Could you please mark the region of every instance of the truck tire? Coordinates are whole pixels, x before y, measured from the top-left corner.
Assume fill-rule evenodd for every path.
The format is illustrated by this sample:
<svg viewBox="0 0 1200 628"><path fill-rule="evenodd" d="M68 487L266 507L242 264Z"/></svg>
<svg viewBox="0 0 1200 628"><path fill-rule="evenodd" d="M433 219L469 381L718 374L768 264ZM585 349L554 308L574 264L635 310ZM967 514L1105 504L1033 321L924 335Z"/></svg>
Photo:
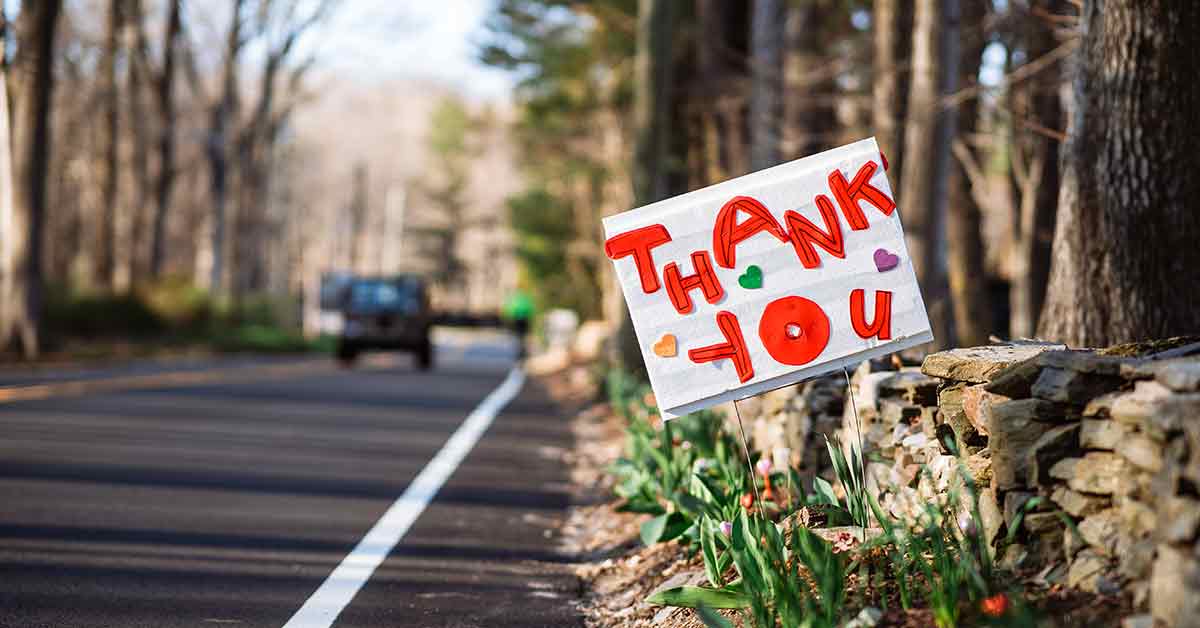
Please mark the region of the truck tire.
<svg viewBox="0 0 1200 628"><path fill-rule="evenodd" d="M343 341L338 344L336 351L336 358L343 368L350 368L354 366L359 354L359 349L352 345Z"/></svg>
<svg viewBox="0 0 1200 628"><path fill-rule="evenodd" d="M427 335L425 339L415 352L417 366L419 370L426 371L433 369L434 357L434 352L432 343Z"/></svg>

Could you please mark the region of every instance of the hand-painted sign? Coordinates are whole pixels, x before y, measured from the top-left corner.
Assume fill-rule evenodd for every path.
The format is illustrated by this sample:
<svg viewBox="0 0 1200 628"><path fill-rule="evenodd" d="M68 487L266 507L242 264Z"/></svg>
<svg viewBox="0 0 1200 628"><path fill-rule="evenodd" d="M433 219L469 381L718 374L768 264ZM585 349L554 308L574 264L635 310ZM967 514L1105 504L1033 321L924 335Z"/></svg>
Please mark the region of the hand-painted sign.
<svg viewBox="0 0 1200 628"><path fill-rule="evenodd" d="M930 327L878 146L871 138L606 218L606 254L613 260L631 314L655 394L665 419L760 393L932 340Z"/></svg>

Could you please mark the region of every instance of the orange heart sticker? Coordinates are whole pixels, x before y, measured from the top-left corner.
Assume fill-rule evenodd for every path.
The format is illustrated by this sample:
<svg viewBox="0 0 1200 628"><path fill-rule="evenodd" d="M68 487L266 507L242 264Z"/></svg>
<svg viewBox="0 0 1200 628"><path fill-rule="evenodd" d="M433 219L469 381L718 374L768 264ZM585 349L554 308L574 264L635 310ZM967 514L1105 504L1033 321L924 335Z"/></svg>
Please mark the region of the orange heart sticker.
<svg viewBox="0 0 1200 628"><path fill-rule="evenodd" d="M665 334L658 342L654 344L652 348L654 353L661 357L668 358L677 356L677 346L676 337L671 334Z"/></svg>

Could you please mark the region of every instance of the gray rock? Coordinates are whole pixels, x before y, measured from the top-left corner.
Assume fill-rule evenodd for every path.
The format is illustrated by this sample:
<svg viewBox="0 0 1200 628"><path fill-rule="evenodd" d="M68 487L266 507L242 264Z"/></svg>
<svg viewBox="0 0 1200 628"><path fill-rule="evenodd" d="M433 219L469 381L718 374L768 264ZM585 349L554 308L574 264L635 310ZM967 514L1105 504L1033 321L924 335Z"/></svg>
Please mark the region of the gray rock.
<svg viewBox="0 0 1200 628"><path fill-rule="evenodd" d="M1042 368L1036 355L1028 359L1011 365L995 376L992 381L984 385L988 392L1010 398L1028 398L1031 394L1031 388Z"/></svg>
<svg viewBox="0 0 1200 628"><path fill-rule="evenodd" d="M1155 543L1150 539L1141 539L1133 542L1126 547L1118 546L1118 573L1127 580L1144 580L1149 578L1151 574L1155 555Z"/></svg>
<svg viewBox="0 0 1200 628"><path fill-rule="evenodd" d="M843 628L872 628L878 625L883 616L882 610L872 607L864 607L855 618L844 624Z"/></svg>
<svg viewBox="0 0 1200 628"><path fill-rule="evenodd" d="M885 426L891 427L901 423L907 424L920 417L922 410L921 406L913 405L909 403L898 400L885 398L880 400L879 405L879 415L880 419Z"/></svg>
<svg viewBox="0 0 1200 628"><path fill-rule="evenodd" d="M1114 420L1148 431L1154 428L1151 419L1158 410L1162 402L1172 395L1172 391L1159 383L1150 381L1141 381L1136 383L1133 391L1122 394L1113 400L1109 412Z"/></svg>
<svg viewBox="0 0 1200 628"><path fill-rule="evenodd" d="M1130 490L1128 479L1124 477L1130 470L1129 464L1122 458L1110 452L1089 452L1081 458L1066 458L1052 465L1048 474L1053 478L1067 481L1069 487L1079 492L1105 495L1124 494Z"/></svg>
<svg viewBox="0 0 1200 628"><path fill-rule="evenodd" d="M1083 517L1100 511L1111 506L1110 498L1091 495L1086 495L1063 486L1059 486L1054 489L1050 499L1064 511L1076 517Z"/></svg>
<svg viewBox="0 0 1200 628"><path fill-rule="evenodd" d="M1005 522L1010 523L1014 520L1017 514L1029 500L1035 497L1035 493L1026 491L1014 490L1005 493L1003 503L1003 517Z"/></svg>
<svg viewBox="0 0 1200 628"><path fill-rule="evenodd" d="M1026 481L1029 485L1050 483L1049 468L1055 463L1062 459L1079 455L1081 452L1079 444L1080 425L1076 423L1054 427L1040 436L1028 450L1026 457L1027 463Z"/></svg>
<svg viewBox="0 0 1200 628"><path fill-rule="evenodd" d="M1043 434L1051 430L1053 426L1038 420L1038 414L1044 402L1031 399L1027 400L1014 400L997 404L992 407L989 446L992 451L992 468L995 487L999 490L1009 490L1026 485L1026 473L1027 467L1025 454Z"/></svg>
<svg viewBox="0 0 1200 628"><path fill-rule="evenodd" d="M1081 421L1080 446L1085 449L1114 450L1116 446L1132 429L1126 424L1108 419L1092 419L1086 418Z"/></svg>
<svg viewBox="0 0 1200 628"><path fill-rule="evenodd" d="M1050 367L1042 370L1031 389L1032 395L1038 398L1082 406L1092 399L1102 394L1119 389L1126 381L1119 377Z"/></svg>
<svg viewBox="0 0 1200 628"><path fill-rule="evenodd" d="M1161 470L1163 465L1163 445L1142 435L1134 434L1125 437L1116 444L1115 452L1136 466L1152 473Z"/></svg>
<svg viewBox="0 0 1200 628"><path fill-rule="evenodd" d="M1087 543L1079 533L1069 527L1064 526L1063 531L1063 542L1064 554L1068 561L1072 560L1079 552L1088 547Z"/></svg>
<svg viewBox="0 0 1200 628"><path fill-rule="evenodd" d="M1122 371L1123 375L1131 379L1140 378L1152 378L1171 389L1184 392L1200 391L1200 358L1194 357L1187 357L1165 360L1140 362L1130 365Z"/></svg>
<svg viewBox="0 0 1200 628"><path fill-rule="evenodd" d="M905 368L892 377L884 380L880 384L880 393L885 396L898 396L908 403L920 406L927 406L934 405L937 401L937 388L942 383L939 379L925 375L916 369Z"/></svg>
<svg viewBox="0 0 1200 628"><path fill-rule="evenodd" d="M1067 580L1067 586L1094 593L1098 592L1098 582L1109 567L1109 562L1105 557L1090 549L1085 549L1080 552L1072 562L1068 571Z"/></svg>
<svg viewBox="0 0 1200 628"><path fill-rule="evenodd" d="M1161 541L1173 543L1192 542L1196 537L1197 531L1200 527L1200 501L1191 498L1179 496L1164 496L1159 498L1158 534Z"/></svg>
<svg viewBox="0 0 1200 628"><path fill-rule="evenodd" d="M1086 517L1076 525L1084 541L1093 549L1106 556L1114 556L1122 526L1122 517L1116 508L1110 508Z"/></svg>
<svg viewBox="0 0 1200 628"><path fill-rule="evenodd" d="M1157 556L1152 569L1150 592L1150 610L1155 619L1167 626L1193 626L1200 615L1200 591L1197 586L1200 581L1200 563L1186 552L1169 545L1158 545Z"/></svg>
<svg viewBox="0 0 1200 628"><path fill-rule="evenodd" d="M922 364L921 371L927 375L952 380L976 383L985 383L989 382L1012 364L1026 360L1048 350L1065 348L1062 344L1041 344L1000 345L953 349L927 355Z"/></svg>
<svg viewBox="0 0 1200 628"><path fill-rule="evenodd" d="M1032 512L1025 515L1022 522L1022 528L1030 535L1038 536L1049 533L1058 534L1064 526L1062 519L1059 513L1051 512Z"/></svg>
<svg viewBox="0 0 1200 628"><path fill-rule="evenodd" d="M1040 354L1038 359L1041 366L1045 368L1053 368L1087 374L1107 376L1120 376L1123 366L1137 361L1121 357L1107 356L1088 350L1066 350L1064 351L1051 351Z"/></svg>
<svg viewBox="0 0 1200 628"><path fill-rule="evenodd" d="M1125 394L1121 391L1113 391L1094 398L1087 402L1081 414L1083 417L1102 418L1107 418L1111 416L1111 408L1113 403L1120 395Z"/></svg>

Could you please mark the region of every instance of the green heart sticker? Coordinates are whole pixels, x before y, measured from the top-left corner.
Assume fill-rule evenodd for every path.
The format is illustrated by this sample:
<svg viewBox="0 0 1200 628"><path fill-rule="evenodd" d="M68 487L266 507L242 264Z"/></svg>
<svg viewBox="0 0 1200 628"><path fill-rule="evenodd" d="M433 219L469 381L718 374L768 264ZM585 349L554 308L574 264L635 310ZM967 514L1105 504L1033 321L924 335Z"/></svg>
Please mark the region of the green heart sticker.
<svg viewBox="0 0 1200 628"><path fill-rule="evenodd" d="M738 282L740 286L746 289L758 289L762 287L763 274L761 268L756 265L750 265L742 275L738 277Z"/></svg>

